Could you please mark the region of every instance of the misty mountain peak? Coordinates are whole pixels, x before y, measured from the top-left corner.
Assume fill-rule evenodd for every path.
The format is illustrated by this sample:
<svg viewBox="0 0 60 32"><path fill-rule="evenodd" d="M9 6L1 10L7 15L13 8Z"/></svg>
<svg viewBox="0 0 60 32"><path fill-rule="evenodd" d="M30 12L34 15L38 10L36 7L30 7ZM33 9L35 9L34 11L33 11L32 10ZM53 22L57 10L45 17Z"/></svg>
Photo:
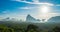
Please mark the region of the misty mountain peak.
<svg viewBox="0 0 60 32"><path fill-rule="evenodd" d="M60 16L56 16L51 18L47 21L52 22L57 22L55 23L60 22Z"/></svg>
<svg viewBox="0 0 60 32"><path fill-rule="evenodd" d="M29 14L28 14L26 18L26 21L30 22L34 22L39 21L33 17Z"/></svg>

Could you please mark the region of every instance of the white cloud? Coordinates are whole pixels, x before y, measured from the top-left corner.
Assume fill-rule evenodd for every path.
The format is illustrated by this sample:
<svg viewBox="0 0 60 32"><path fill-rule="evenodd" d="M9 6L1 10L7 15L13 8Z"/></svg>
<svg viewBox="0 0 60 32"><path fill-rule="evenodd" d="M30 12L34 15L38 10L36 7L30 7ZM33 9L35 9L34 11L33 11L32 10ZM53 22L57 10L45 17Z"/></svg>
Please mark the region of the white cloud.
<svg viewBox="0 0 60 32"><path fill-rule="evenodd" d="M12 1L16 1L20 2L22 0L10 0Z"/></svg>
<svg viewBox="0 0 60 32"><path fill-rule="evenodd" d="M8 10L6 10L1 13L5 13L4 14L11 12Z"/></svg>
<svg viewBox="0 0 60 32"><path fill-rule="evenodd" d="M24 2L24 3L33 4L39 4L37 5L42 4L52 6L54 5L50 3L42 3L38 1L40 0L31 0L34 2L29 2L25 0L24 1L20 0L11 0L13 1Z"/></svg>
<svg viewBox="0 0 60 32"><path fill-rule="evenodd" d="M22 2L30 4L42 5L54 6L60 6L60 4L57 4L55 5L51 3L47 3L39 2L39 0L31 0L34 2L29 2L25 0L11 0L14 1Z"/></svg>
<svg viewBox="0 0 60 32"><path fill-rule="evenodd" d="M39 0L32 0L34 1L29 4L36 4L47 5L53 6L55 4L47 3L39 2Z"/></svg>
<svg viewBox="0 0 60 32"><path fill-rule="evenodd" d="M20 0L13 0L11 1L15 1L27 3L32 3L25 0L24 1Z"/></svg>
<svg viewBox="0 0 60 32"><path fill-rule="evenodd" d="M19 7L21 8L17 8L20 9L33 9L35 7Z"/></svg>

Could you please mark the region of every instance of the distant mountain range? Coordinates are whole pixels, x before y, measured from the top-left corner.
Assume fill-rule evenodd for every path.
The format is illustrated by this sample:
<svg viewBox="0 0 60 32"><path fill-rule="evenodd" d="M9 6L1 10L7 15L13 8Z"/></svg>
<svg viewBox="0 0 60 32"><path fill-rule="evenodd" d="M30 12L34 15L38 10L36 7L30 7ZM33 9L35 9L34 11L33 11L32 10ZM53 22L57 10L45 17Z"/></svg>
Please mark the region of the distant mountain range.
<svg viewBox="0 0 60 32"><path fill-rule="evenodd" d="M60 23L60 16L56 16L51 18L47 21L49 22Z"/></svg>
<svg viewBox="0 0 60 32"><path fill-rule="evenodd" d="M56 17L52 17L46 21L49 23L60 23L60 16L54 16ZM27 15L26 20L28 22L39 22L43 20L36 19L30 15Z"/></svg>
<svg viewBox="0 0 60 32"><path fill-rule="evenodd" d="M29 14L28 14L26 18L26 23L27 22L36 23L41 23L42 20L44 23L45 19L39 20L41 19L37 19L33 17ZM48 22L46 23L60 23L60 16L54 16L56 17L52 17L46 21ZM11 21L16 22L14 21L18 22L18 20L14 18L12 18L12 19L8 17L4 19L0 21L1 22L2 21L6 22L4 21ZM25 21L20 21L19 19L19 22L25 22Z"/></svg>

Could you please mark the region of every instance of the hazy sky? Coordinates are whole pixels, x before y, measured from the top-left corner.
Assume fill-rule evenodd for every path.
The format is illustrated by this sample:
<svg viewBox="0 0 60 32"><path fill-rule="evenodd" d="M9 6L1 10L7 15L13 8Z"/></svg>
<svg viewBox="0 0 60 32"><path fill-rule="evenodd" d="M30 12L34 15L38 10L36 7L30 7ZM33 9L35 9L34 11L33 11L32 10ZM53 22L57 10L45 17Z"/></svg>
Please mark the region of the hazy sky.
<svg viewBox="0 0 60 32"><path fill-rule="evenodd" d="M48 18L52 16L60 15L60 0L0 0L0 18L2 18L11 17L12 19L12 17L18 19L25 19L28 14L32 15L34 17L39 19L42 18Z"/></svg>

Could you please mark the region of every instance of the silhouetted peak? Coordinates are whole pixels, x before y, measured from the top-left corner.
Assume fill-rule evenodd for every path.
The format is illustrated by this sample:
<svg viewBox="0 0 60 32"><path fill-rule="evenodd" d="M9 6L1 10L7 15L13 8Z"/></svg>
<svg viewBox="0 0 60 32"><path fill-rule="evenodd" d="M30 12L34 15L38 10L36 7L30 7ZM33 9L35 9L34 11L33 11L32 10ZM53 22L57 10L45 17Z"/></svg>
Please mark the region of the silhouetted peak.
<svg viewBox="0 0 60 32"><path fill-rule="evenodd" d="M33 21L40 21L36 19L35 18L28 14L26 18L26 21L32 22Z"/></svg>
<svg viewBox="0 0 60 32"><path fill-rule="evenodd" d="M8 16L6 19L10 19Z"/></svg>
<svg viewBox="0 0 60 32"><path fill-rule="evenodd" d="M30 13L29 15L28 13L27 17L31 17Z"/></svg>
<svg viewBox="0 0 60 32"><path fill-rule="evenodd" d="M27 18L34 18L29 14L28 13Z"/></svg>

